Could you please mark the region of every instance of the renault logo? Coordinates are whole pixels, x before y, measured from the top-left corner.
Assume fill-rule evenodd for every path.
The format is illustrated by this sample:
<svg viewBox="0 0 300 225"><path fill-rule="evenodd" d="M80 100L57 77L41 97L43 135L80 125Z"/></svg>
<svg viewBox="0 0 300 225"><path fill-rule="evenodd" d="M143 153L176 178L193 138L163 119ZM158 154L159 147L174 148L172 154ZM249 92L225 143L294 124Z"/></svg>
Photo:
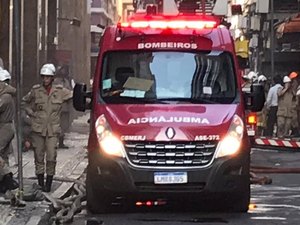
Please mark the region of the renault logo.
<svg viewBox="0 0 300 225"><path fill-rule="evenodd" d="M166 134L167 138L172 139L174 138L175 134L175 130L173 128L169 127L168 129L167 127Z"/></svg>

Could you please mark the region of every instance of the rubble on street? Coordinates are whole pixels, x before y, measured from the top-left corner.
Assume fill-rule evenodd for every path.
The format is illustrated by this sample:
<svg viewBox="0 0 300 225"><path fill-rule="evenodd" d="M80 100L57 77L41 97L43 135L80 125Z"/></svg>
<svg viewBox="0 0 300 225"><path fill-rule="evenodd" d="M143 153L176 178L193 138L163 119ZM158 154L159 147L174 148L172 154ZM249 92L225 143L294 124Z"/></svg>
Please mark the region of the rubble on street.
<svg viewBox="0 0 300 225"><path fill-rule="evenodd" d="M49 212L52 205L48 198L43 197L45 194L38 190L37 185L37 181L35 177L34 162L34 158L33 151L23 152L23 166L24 188L24 197L25 206L13 205L10 199L5 195L0 195L0 225L46 224L43 221L49 219ZM74 185L74 181L78 180L84 172L87 164L86 152L86 148L88 137L88 114L79 117L79 118L73 121L71 131L66 136L66 143L69 147L69 149L58 149L56 173L54 180L52 192L47 195L54 199L62 199L71 190ZM17 176L18 166L13 166L11 168L16 178ZM11 159L11 166L15 161ZM33 195L32 199L29 198Z"/></svg>

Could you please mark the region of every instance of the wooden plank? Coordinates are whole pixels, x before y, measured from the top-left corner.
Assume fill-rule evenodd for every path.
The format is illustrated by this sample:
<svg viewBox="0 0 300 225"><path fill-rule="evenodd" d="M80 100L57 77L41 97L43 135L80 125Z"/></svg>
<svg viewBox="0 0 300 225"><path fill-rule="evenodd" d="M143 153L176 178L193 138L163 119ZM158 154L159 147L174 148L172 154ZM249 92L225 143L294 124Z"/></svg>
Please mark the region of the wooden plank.
<svg viewBox="0 0 300 225"><path fill-rule="evenodd" d="M72 187L74 183L68 182L64 182L53 192L52 197L57 198L62 198ZM67 177L71 179L79 179L80 177L83 173L86 167L87 163L86 161L81 161L81 163L80 161L72 172L73 173L67 176Z"/></svg>
<svg viewBox="0 0 300 225"><path fill-rule="evenodd" d="M26 224L27 225L38 225L40 222L42 218L40 217L42 216L32 216Z"/></svg>
<svg viewBox="0 0 300 225"><path fill-rule="evenodd" d="M73 184L74 183L68 182L64 182L52 193L52 197L55 198L61 198L72 188Z"/></svg>
<svg viewBox="0 0 300 225"><path fill-rule="evenodd" d="M81 176L86 168L88 163L86 159L85 161L80 162L72 173L72 175L79 175L79 177L77 179Z"/></svg>

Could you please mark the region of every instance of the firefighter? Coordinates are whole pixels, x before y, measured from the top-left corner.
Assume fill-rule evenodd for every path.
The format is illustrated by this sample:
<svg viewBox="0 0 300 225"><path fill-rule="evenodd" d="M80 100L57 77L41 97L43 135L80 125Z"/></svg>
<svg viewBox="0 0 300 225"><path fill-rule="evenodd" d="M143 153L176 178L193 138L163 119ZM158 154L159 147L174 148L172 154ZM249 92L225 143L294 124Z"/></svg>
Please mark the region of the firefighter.
<svg viewBox="0 0 300 225"><path fill-rule="evenodd" d="M33 150L31 134L31 120L29 116L27 114L24 108L24 105L22 105L21 108L21 122L23 134L22 136L23 138L23 151L25 152L31 150Z"/></svg>
<svg viewBox="0 0 300 225"><path fill-rule="evenodd" d="M52 181L55 174L57 152L56 147L59 135L61 130L60 125L60 115L63 102L68 101L72 96L72 92L61 85L53 85L55 70L54 64L46 64L41 67L40 73L42 80L42 84L34 85L31 90L23 99L26 104L25 111L31 117L32 125L32 139L35 152L35 171L38 179L38 183L42 188L43 191L47 192L51 192ZM46 184L44 184L44 175L45 171L47 175L46 180ZM46 172L45 169L45 154L46 156Z"/></svg>
<svg viewBox="0 0 300 225"><path fill-rule="evenodd" d="M248 74L243 76L243 80L246 82L242 85L242 88L243 92L250 93L251 91L251 87L252 83L256 82L258 78L258 76L256 72L252 71L251 70Z"/></svg>
<svg viewBox="0 0 300 225"><path fill-rule="evenodd" d="M61 116L60 119L61 132L59 136L59 143L58 148L67 149L69 148L64 143L65 133L69 132L70 120L70 112L71 108L70 101L67 101L62 104ZM63 86L65 88L69 90L72 90L72 80L69 74L69 70L68 66L64 65L57 71L55 81L54 79L54 84L59 84Z"/></svg>
<svg viewBox="0 0 300 225"><path fill-rule="evenodd" d="M266 126L266 117L267 111L265 106L260 112L257 112L257 123L258 135L263 135L263 132ZM263 75L259 75L257 79L257 82L262 85L264 86L264 90L266 91L267 89L266 84L267 86L267 78ZM266 97L266 92L265 95Z"/></svg>
<svg viewBox="0 0 300 225"><path fill-rule="evenodd" d="M18 188L19 187L18 183L14 178L13 180L13 175L10 171L8 167L8 166L4 160L0 157L0 193L4 193L8 190L14 190Z"/></svg>
<svg viewBox="0 0 300 225"><path fill-rule="evenodd" d="M290 134L291 125L293 114L297 113L296 112L295 108L294 95L291 84L291 79L287 76L286 75L283 79L284 87L279 89L278 92L278 104L277 119L277 123L278 127L277 134L279 138L288 137Z"/></svg>
<svg viewBox="0 0 300 225"><path fill-rule="evenodd" d="M0 68L0 192L4 193L7 190L12 190L18 188L18 183L14 180L11 172L10 172L8 167L9 163L8 156L10 149L12 140L14 136L13 120L14 116L14 105L13 96L15 95L16 89L8 84L11 77L8 71Z"/></svg>
<svg viewBox="0 0 300 225"><path fill-rule="evenodd" d="M14 137L14 129L13 125L14 113L14 102L13 98L15 95L16 91L17 90L8 84L11 78L10 74L7 70L1 69L0 72L0 157L5 161L8 166L9 162L9 157L8 157L11 150L11 142Z"/></svg>
<svg viewBox="0 0 300 225"><path fill-rule="evenodd" d="M296 105L297 117L298 133L299 135L300 133L300 83L297 88L296 95Z"/></svg>
<svg viewBox="0 0 300 225"><path fill-rule="evenodd" d="M297 93L299 90L299 83L300 85L299 77L297 72L291 72L289 75L289 77L292 81L292 87L291 87L295 96L295 103L296 113L293 115L292 120L292 135L295 136L299 136L300 134L300 128L299 124L300 118L300 97Z"/></svg>
<svg viewBox="0 0 300 225"><path fill-rule="evenodd" d="M299 136L298 127L298 117L297 112L300 110L299 107L296 94L299 83L298 85L298 73L294 72L292 72L289 75L290 80L291 78L291 87L294 95L294 99L293 100L295 103L295 107L296 111L293 115L292 117L291 128L291 135L294 136Z"/></svg>

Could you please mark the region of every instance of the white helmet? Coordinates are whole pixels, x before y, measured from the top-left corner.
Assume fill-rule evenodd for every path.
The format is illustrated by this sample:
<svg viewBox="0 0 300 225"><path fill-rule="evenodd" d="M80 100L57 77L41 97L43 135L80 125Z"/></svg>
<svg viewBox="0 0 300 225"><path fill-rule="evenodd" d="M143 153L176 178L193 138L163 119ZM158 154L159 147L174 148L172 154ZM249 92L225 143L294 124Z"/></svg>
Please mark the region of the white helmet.
<svg viewBox="0 0 300 225"><path fill-rule="evenodd" d="M41 69L40 71L40 75L53 76L55 75L56 70L54 65L52 64L44 64Z"/></svg>
<svg viewBox="0 0 300 225"><path fill-rule="evenodd" d="M284 76L283 81L285 83L291 82L291 80L288 76Z"/></svg>
<svg viewBox="0 0 300 225"><path fill-rule="evenodd" d="M267 81L267 79L264 75L260 75L259 77L258 75L258 82L262 82Z"/></svg>
<svg viewBox="0 0 300 225"><path fill-rule="evenodd" d="M256 80L258 76L256 72L252 71L251 71L246 75L242 77L245 78L245 79L255 81Z"/></svg>
<svg viewBox="0 0 300 225"><path fill-rule="evenodd" d="M9 72L7 70L1 69L0 70L0 81L11 80L11 76Z"/></svg>

